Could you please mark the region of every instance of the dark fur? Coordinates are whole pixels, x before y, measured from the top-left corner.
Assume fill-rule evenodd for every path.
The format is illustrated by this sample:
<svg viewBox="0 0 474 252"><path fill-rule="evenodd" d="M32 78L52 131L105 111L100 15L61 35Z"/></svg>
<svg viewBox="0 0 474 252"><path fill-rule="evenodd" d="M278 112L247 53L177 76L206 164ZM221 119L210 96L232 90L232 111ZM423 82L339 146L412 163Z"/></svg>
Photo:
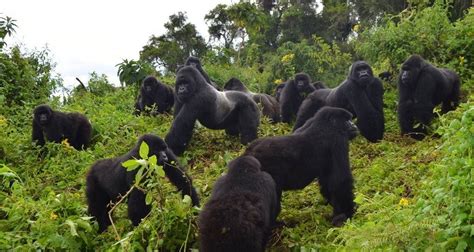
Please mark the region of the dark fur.
<svg viewBox="0 0 474 252"><path fill-rule="evenodd" d="M383 97L383 87L381 81L377 78L373 77L372 71L370 67L366 62L358 61L353 64L349 75L347 79L337 87L333 89L323 89L315 91L306 98L298 112L297 119L293 129L294 131L300 127L310 118L323 106L329 106L343 108L352 113L357 119L357 126L364 137L371 142L377 142L383 138L384 130ZM361 77L357 76L361 73L368 74Z"/></svg>
<svg viewBox="0 0 474 252"><path fill-rule="evenodd" d="M199 217L199 225L200 251L249 251L264 251L269 237L271 233L271 229L274 224L280 208L279 201L276 192L275 182L269 174L260 170L260 164L258 160L251 156L242 156L230 162L228 173L218 179L214 186L210 199L205 206Z"/></svg>
<svg viewBox="0 0 474 252"><path fill-rule="evenodd" d="M87 175L87 185L86 192L89 214L95 217L99 224L99 232L104 232L111 223L108 217L108 212L111 208L108 203L117 201L119 196L125 194L131 187L134 181L138 169L128 172L122 165L123 162L134 158L139 159L139 147L144 140L149 146L149 156L156 155L159 165L163 165L164 172L172 184L184 195L190 195L193 205L199 205L199 199L190 179L180 167L174 167L177 163L177 158L160 137L148 134L142 136L132 150L121 156L114 158L100 160L93 164ZM135 227L150 211L150 206L145 204L145 193L135 188L129 195L128 202L128 215L130 219Z"/></svg>
<svg viewBox="0 0 474 252"><path fill-rule="evenodd" d="M286 84L287 83L282 83L278 85L277 86L275 90L275 94L274 96L278 103L279 102L280 102L281 93Z"/></svg>
<svg viewBox="0 0 474 252"><path fill-rule="evenodd" d="M296 117L298 110L306 96L316 90L311 84L311 79L307 74L303 73L296 74L294 79L287 81L281 93L280 99L280 103L281 121L286 123L290 123Z"/></svg>
<svg viewBox="0 0 474 252"><path fill-rule="evenodd" d="M177 75L175 89L177 100L175 107L175 116L170 130L166 137L166 141L175 154L181 155L184 151L192 136L195 121L197 120L204 126L211 129L225 129L227 134L232 135L240 135L240 142L245 145L256 138L260 119L260 113L257 105L252 99L242 92L234 91L218 91L207 84L205 80L195 67L185 66L178 71Z"/></svg>
<svg viewBox="0 0 474 252"><path fill-rule="evenodd" d="M262 114L271 119L275 123L280 121L280 117L279 104L274 97L267 94L261 93L256 93L250 92L246 86L237 78L232 78L224 85L224 90L230 90L239 91L243 92L247 94L258 104L262 107Z"/></svg>
<svg viewBox="0 0 474 252"><path fill-rule="evenodd" d="M263 171L268 172L273 178L277 186L277 192L280 199L282 190L293 190L302 189L318 178L321 193L333 208L333 225L340 226L348 218L352 217L354 212L353 178L351 172L349 161L349 140L355 137L358 129L351 122L352 114L341 108L324 107L301 127L290 135L263 138L253 141L243 155L252 155L260 161Z"/></svg>
<svg viewBox="0 0 474 252"><path fill-rule="evenodd" d="M218 87L218 85L212 81L211 80L208 75L204 70L202 67L202 65L200 59L196 57L192 56L188 57L185 63L185 66L192 66L199 70L199 71L202 75L208 84L209 84L213 87L218 90L222 90Z"/></svg>
<svg viewBox="0 0 474 252"><path fill-rule="evenodd" d="M421 57L417 55L412 55L403 63L399 79L398 88L399 92L398 113L398 119L402 134L407 134L412 137L419 140L423 139L427 133L426 126L430 124L434 116L433 110L437 105L442 104L441 113L445 113L456 108L459 104L460 94L460 80L458 75L454 72L447 69L435 67L427 62ZM416 121L422 124L415 128L413 127Z"/></svg>
<svg viewBox="0 0 474 252"><path fill-rule="evenodd" d="M146 112L145 107L150 107L151 109L154 105L154 109L149 114L154 115L165 113L169 113L174 104L174 94L172 88L160 82L153 76L148 76L143 80L137 100L135 104L135 114L139 114L141 112Z"/></svg>
<svg viewBox="0 0 474 252"><path fill-rule="evenodd" d="M381 80L388 81L392 79L392 73L388 72L390 71L387 71L380 73L378 76Z"/></svg>
<svg viewBox="0 0 474 252"><path fill-rule="evenodd" d="M45 143L45 139L57 143L61 143L64 139L68 139L69 144L78 150L85 149L88 147L91 139L92 127L87 117L79 113L65 113L53 110L47 105L39 105L34 109L34 113L32 125L32 141L43 147ZM41 120L42 116L44 120Z"/></svg>

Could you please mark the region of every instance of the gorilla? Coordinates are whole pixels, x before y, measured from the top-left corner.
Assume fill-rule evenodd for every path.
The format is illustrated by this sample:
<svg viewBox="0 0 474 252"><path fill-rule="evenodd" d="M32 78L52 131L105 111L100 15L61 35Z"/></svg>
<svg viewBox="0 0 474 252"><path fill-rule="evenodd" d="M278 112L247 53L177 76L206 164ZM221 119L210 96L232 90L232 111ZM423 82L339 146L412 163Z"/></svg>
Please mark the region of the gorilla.
<svg viewBox="0 0 474 252"><path fill-rule="evenodd" d="M89 214L95 217L99 224L99 233L104 232L111 223L108 216L108 212L111 208L109 203L118 201L120 196L125 194L132 186L138 169L129 172L121 163L131 159L140 159L139 150L142 141L146 142L149 147L149 156L155 155L158 159L157 163L162 166L167 177L174 186L184 195L189 195L194 206L199 206L199 199L191 180L181 168L176 166L177 162L177 158L160 137L150 134L146 134L140 137L135 147L127 153L119 157L100 160L94 163L87 174L86 185L86 194ZM150 206L146 205L144 192L135 188L130 194L128 200L128 215L133 224L137 226L140 222L150 211Z"/></svg>
<svg viewBox="0 0 474 252"><path fill-rule="evenodd" d="M418 55L412 55L402 64L398 85L399 94L398 105L398 119L402 135L407 134L413 138L419 140L423 139L427 132L426 127L434 117L433 110L435 106L442 104L441 113L445 113L458 107L460 96L460 80L458 75L454 72L447 69L435 67ZM414 128L415 121L421 123L419 126Z"/></svg>
<svg viewBox="0 0 474 252"><path fill-rule="evenodd" d="M265 116L270 118L274 123L279 122L280 118L279 104L274 97L267 94L261 93L256 93L250 92L247 88L239 79L235 78L231 78L224 86L224 90L232 90L239 91L243 92L247 94L258 104L262 106L262 114Z"/></svg>
<svg viewBox="0 0 474 252"><path fill-rule="evenodd" d="M217 90L221 90L220 89L215 83L211 81L208 75L204 70L202 67L202 66L201 62L199 58L193 56L189 56L186 61L185 64L185 66L192 66L196 68L202 75L208 84L209 84ZM178 72L179 70L181 68L178 68Z"/></svg>
<svg viewBox="0 0 474 252"><path fill-rule="evenodd" d="M293 190L302 189L318 178L321 193L333 208L332 225L341 226L345 220L353 216L354 210L353 180L349 160L349 141L357 135L357 129L351 121L352 117L351 113L341 108L323 107L300 128L290 135L261 138L252 142L243 154L253 156L260 161L262 171L268 172L273 178L276 184L278 197L280 200L282 190Z"/></svg>
<svg viewBox="0 0 474 252"><path fill-rule="evenodd" d="M171 127L165 139L168 145L176 155L181 155L184 151L192 136L195 121L197 120L204 126L211 129L225 129L227 134L236 136L240 134L240 142L245 145L256 138L260 119L260 112L256 103L247 95L241 92L235 91L228 91L222 92L215 89L208 85L205 80L196 68L189 66L185 66L178 71L176 79L175 91L177 98L175 105L175 116Z"/></svg>
<svg viewBox="0 0 474 252"><path fill-rule="evenodd" d="M275 182L269 174L260 170L260 164L258 160L251 156L241 156L229 163L229 169L227 174L218 179L214 186L210 199L204 207L199 217L199 223L200 251L264 251L280 208L279 198L277 196Z"/></svg>
<svg viewBox="0 0 474 252"><path fill-rule="evenodd" d="M301 104L307 95L316 90L311 84L311 79L307 74L303 73L299 73L295 75L294 80L290 80L286 82L285 86L281 92L280 101L281 121L286 123L290 123L296 115Z"/></svg>
<svg viewBox="0 0 474 252"><path fill-rule="evenodd" d="M140 89L140 93L137 98L135 105L135 115L146 111L145 107L154 107L150 114L155 115L165 113L169 113L174 104L174 93L172 88L159 82L156 78L152 76L147 76L143 81Z"/></svg>
<svg viewBox="0 0 474 252"><path fill-rule="evenodd" d="M383 138L384 130L383 97L383 86L380 80L374 77L370 66L365 61L358 61L353 63L348 77L337 87L333 89L323 89L315 91L305 99L298 112L297 119L293 131L297 130L323 106L329 106L343 108L352 113L357 119L357 126L364 137L371 142L377 142Z"/></svg>
<svg viewBox="0 0 474 252"><path fill-rule="evenodd" d="M392 73L388 72L390 71L386 71L381 73L377 76L382 80L387 81L391 80L392 77Z"/></svg>
<svg viewBox="0 0 474 252"><path fill-rule="evenodd" d="M280 102L281 93L284 87L285 87L285 83L282 83L278 85L277 86L275 90L275 94L274 96L277 101Z"/></svg>
<svg viewBox="0 0 474 252"><path fill-rule="evenodd" d="M68 140L69 144L78 150L85 149L89 146L92 134L92 127L87 117L79 113L66 113L55 111L48 105L39 105L34 109L34 113L32 127L32 141L41 146L45 146L45 139L57 143L61 143L64 139Z"/></svg>
<svg viewBox="0 0 474 252"><path fill-rule="evenodd" d="M315 89L316 90L322 89L326 89L327 87L327 86L324 82L320 81L317 81L311 84Z"/></svg>

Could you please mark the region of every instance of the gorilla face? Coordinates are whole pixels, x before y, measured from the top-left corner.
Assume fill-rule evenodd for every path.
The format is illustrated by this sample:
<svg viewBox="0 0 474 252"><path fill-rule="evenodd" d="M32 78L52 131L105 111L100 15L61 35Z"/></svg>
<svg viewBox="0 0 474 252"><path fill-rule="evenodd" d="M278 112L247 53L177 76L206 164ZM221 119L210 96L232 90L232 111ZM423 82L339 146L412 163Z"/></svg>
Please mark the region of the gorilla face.
<svg viewBox="0 0 474 252"><path fill-rule="evenodd" d="M358 129L356 125L352 122L353 114L346 110L341 108L329 107L323 107L316 115L312 120L316 121L320 124L327 124L320 127L333 130L338 132L342 135L347 136L349 140L351 140L356 137L358 133Z"/></svg>
<svg viewBox="0 0 474 252"><path fill-rule="evenodd" d="M149 151L150 150L149 156L155 155L156 156L158 160L157 161L158 165L164 165L168 160L168 156L166 152L168 148L166 143L165 142L165 141L160 138L150 134L143 135L137 146L138 150L142 142L146 142L149 147Z"/></svg>
<svg viewBox="0 0 474 252"><path fill-rule="evenodd" d="M142 89L143 90L145 94L150 94L154 93L153 91L155 90L158 84L158 80L154 77L152 76L148 76L143 80Z"/></svg>
<svg viewBox="0 0 474 252"><path fill-rule="evenodd" d="M34 119L39 125L44 126L48 124L51 120L52 114L52 109L47 105L40 105L42 106L38 106L34 111Z"/></svg>
<svg viewBox="0 0 474 252"><path fill-rule="evenodd" d="M353 64L351 68L350 79L354 80L357 83L364 86L368 84L368 83L372 81L373 75L371 67L365 62L363 61L358 61Z"/></svg>
<svg viewBox="0 0 474 252"><path fill-rule="evenodd" d="M298 91L298 93L304 93L311 92L312 90L312 88L310 86L310 82L311 82L308 75L304 74L296 74L295 79L295 84Z"/></svg>
<svg viewBox="0 0 474 252"><path fill-rule="evenodd" d="M402 66L400 75L400 79L401 83L405 85L409 85L411 83L415 83L417 80L419 74L424 65L424 61L420 56L416 55L413 55L405 61Z"/></svg>
<svg viewBox="0 0 474 252"><path fill-rule="evenodd" d="M194 79L193 79L188 75L182 73L184 72L180 70L177 77L175 89L178 101L185 103L191 99L194 93L195 89L194 85L195 83Z"/></svg>

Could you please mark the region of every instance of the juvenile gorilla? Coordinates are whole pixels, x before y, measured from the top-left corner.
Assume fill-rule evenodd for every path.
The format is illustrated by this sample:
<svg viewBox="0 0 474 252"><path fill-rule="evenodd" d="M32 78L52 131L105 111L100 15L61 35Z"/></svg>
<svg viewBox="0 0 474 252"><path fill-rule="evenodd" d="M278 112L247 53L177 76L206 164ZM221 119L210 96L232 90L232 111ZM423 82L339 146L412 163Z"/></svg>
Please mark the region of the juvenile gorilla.
<svg viewBox="0 0 474 252"><path fill-rule="evenodd" d="M243 155L252 155L260 161L262 171L268 172L273 178L276 184L278 198L280 199L282 190L293 190L302 189L318 178L321 193L333 208L332 225L341 226L345 220L352 217L354 212L353 178L351 173L349 161L349 141L357 135L357 129L351 121L353 115L342 108L324 107L301 127L290 135L263 138L253 141Z"/></svg>
<svg viewBox="0 0 474 252"><path fill-rule="evenodd" d="M354 214L354 206L353 181L349 161L349 141L357 135L357 129L351 121L353 115L346 110L338 108L324 107L310 119L300 128L288 136L282 136L262 138L253 141L243 155L252 155L259 160L262 166L261 170L270 173L276 184L278 197L280 200L282 190L293 190L302 189L318 178L321 193L333 208L332 225L339 226Z"/></svg>
<svg viewBox="0 0 474 252"><path fill-rule="evenodd" d="M275 94L274 96L277 102L281 101L280 100L281 93L286 84L287 83L282 83L278 85L277 86L275 90ZM324 89L327 88L327 87L325 83L321 81L317 81L311 84L315 89L316 90L320 89Z"/></svg>
<svg viewBox="0 0 474 252"><path fill-rule="evenodd" d="M280 100L281 121L286 123L290 123L297 114L298 110L306 96L316 90L311 84L310 77L304 73L299 73L295 75L294 80L289 80L285 85L281 93Z"/></svg>
<svg viewBox="0 0 474 252"><path fill-rule="evenodd" d="M245 93L249 95L257 104L261 105L262 109L262 114L267 117L268 117L275 123L280 121L280 117L279 104L274 97L267 94L261 93L256 93L250 92L247 88L239 79L235 78L231 78L224 86L224 90L229 90L240 91Z"/></svg>
<svg viewBox="0 0 474 252"><path fill-rule="evenodd" d="M258 160L251 156L242 156L229 163L229 169L227 174L218 179L214 186L210 199L199 216L199 225L200 251L264 251L273 226L280 208L279 198L277 197L275 183L269 174L260 170L260 164Z"/></svg>
<svg viewBox="0 0 474 252"><path fill-rule="evenodd" d="M423 139L427 132L425 127L430 123L434 116L433 111L434 107L442 103L441 113L445 113L458 107L460 96L460 80L458 75L454 72L450 70L442 68L437 68L427 62L421 57L417 55L412 55L403 63L400 74L398 88L399 92L398 115L398 119L402 134L406 134L418 140ZM415 121L422 124L414 129Z"/></svg>
<svg viewBox="0 0 474 252"><path fill-rule="evenodd" d="M175 108L175 116L170 130L166 137L166 142L176 155L181 155L184 151L192 136L195 121L197 120L204 126L211 129L225 129L227 134L232 135L240 135L240 142L245 145L256 138L260 119L260 113L258 107L254 101L244 93L236 91L228 91L222 92L215 89L209 85L195 67L185 66L178 71L176 79L175 91L177 96L177 102Z"/></svg>
<svg viewBox="0 0 474 252"><path fill-rule="evenodd" d="M165 113L169 113L174 104L174 94L172 88L161 83L156 78L152 76L147 76L143 81L140 89L140 93L137 98L135 105L135 114L139 114L141 112L146 112L145 107L154 107L150 114L155 115Z"/></svg>
<svg viewBox="0 0 474 252"><path fill-rule="evenodd" d="M43 147L46 140L59 143L65 139L67 139L70 145L79 150L88 148L91 139L92 127L88 119L83 115L79 113L65 113L53 110L47 105L39 105L34 110L34 114L32 126L32 141Z"/></svg>
<svg viewBox="0 0 474 252"><path fill-rule="evenodd" d="M358 61L352 64L350 72L346 80L337 87L333 89L322 89L312 93L305 99L298 113L296 122L293 129L294 131L300 127L320 109L324 106L329 106L343 108L352 113L357 119L357 126L364 137L371 142L377 142L383 138L384 130L383 97L383 87L381 81L373 76L371 67L365 61Z"/></svg>
<svg viewBox="0 0 474 252"><path fill-rule="evenodd" d="M208 84L209 84L213 87L218 90L220 90L220 89L215 83L211 81L208 75L204 70L202 67L202 66L201 62L199 58L193 56L189 56L186 61L185 64L185 66L191 66L196 68L202 75Z"/></svg>
<svg viewBox="0 0 474 252"><path fill-rule="evenodd" d="M124 195L131 187L134 182L135 176L138 170L129 171L121 165L124 162L133 158L140 159L139 150L140 146L143 141L147 143L149 147L149 156L155 155L158 159L157 163L162 166L167 177L174 186L184 195L190 195L193 205L199 205L199 200L196 192L191 180L181 168L177 167L172 163L177 164L177 158L160 137L150 134L146 134L141 137L131 151L121 156L114 158L100 160L93 164L87 175L86 193L88 205L88 210L89 214L95 217L99 224L99 233L104 232L111 223L108 216L108 211L111 209L110 202L116 202L120 195ZM141 191L137 189L133 189L128 198L128 215L133 224L137 226L140 222L150 211L150 206L145 204L145 194Z"/></svg>

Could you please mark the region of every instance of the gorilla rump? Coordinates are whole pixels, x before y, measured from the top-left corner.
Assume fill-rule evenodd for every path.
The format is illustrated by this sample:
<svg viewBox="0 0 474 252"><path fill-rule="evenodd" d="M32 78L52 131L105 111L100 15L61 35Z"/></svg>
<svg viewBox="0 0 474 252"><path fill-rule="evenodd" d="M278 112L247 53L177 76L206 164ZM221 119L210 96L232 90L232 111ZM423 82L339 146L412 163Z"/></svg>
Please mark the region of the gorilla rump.
<svg viewBox="0 0 474 252"><path fill-rule="evenodd" d="M333 89L324 89L318 90L309 95L304 101L298 113L296 122L293 129L295 130L302 126L310 118L323 106L329 106L343 108L351 112L357 119L357 126L364 137L371 142L379 141L383 138L384 130L383 97L383 87L381 81L373 76L371 67L365 61L358 61L352 64L349 75L346 80L337 87Z"/></svg>
<svg viewBox="0 0 474 252"><path fill-rule="evenodd" d="M108 203L118 201L119 195L124 195L131 187L134 182L135 176L138 170L129 171L121 164L130 159L139 159L139 149L142 142L146 142L149 147L149 156L155 155L158 159L158 164L163 166L165 174L172 184L176 186L183 195L190 195L193 205L199 205L199 199L190 179L181 168L177 167L171 164L177 164L177 158L160 137L150 134L142 135L132 150L121 156L114 158L100 160L93 164L87 175L86 192L89 214L95 217L99 224L99 232L104 232L111 223L108 216L108 211L112 208ZM145 194L140 190L134 188L129 195L128 202L128 215L130 219L135 227L150 211L150 206L146 205L145 200Z"/></svg>
<svg viewBox="0 0 474 252"><path fill-rule="evenodd" d="M421 57L417 55L412 55L402 65L398 86L399 93L398 112L398 118L402 134L407 134L412 137L419 140L423 139L427 132L426 127L434 117L433 110L437 105L442 104L441 113L445 113L458 107L460 96L460 80L458 75L454 72L447 69L435 67L427 62ZM415 121L422 124L414 128Z"/></svg>
<svg viewBox="0 0 474 252"><path fill-rule="evenodd" d="M213 87L218 90L220 90L220 89L215 83L211 81L208 75L204 70L202 67L202 66L201 62L199 58L193 56L189 56L186 61L185 64L185 66L190 66L194 67L199 71L206 81L209 84Z"/></svg>
<svg viewBox="0 0 474 252"><path fill-rule="evenodd" d="M140 89L140 93L137 98L135 105L135 114L139 114L141 112L146 112L146 107L154 108L153 109L150 114L152 115L161 114L166 112L169 113L174 104L174 94L172 88L161 83L156 78L152 76L147 76L143 81Z"/></svg>
<svg viewBox="0 0 474 252"><path fill-rule="evenodd" d="M307 95L314 91L315 89L311 84L310 78L307 74L303 73L299 73L295 75L294 80L287 81L281 93L280 100L280 106L281 116L282 122L290 123L296 115L301 104Z"/></svg>
<svg viewBox="0 0 474 252"><path fill-rule="evenodd" d="M242 156L230 162L228 173L217 180L214 186L210 199L199 216L200 248L201 251L264 251L269 237L271 233L271 229L274 224L280 208L279 199L276 193L275 183L269 174L260 170L260 164L258 160L251 156Z"/></svg>
<svg viewBox="0 0 474 252"><path fill-rule="evenodd" d="M239 79L235 78L231 78L224 86L224 90L232 90L239 91L243 92L247 94L258 104L262 106L262 114L267 117L268 117L274 122L280 122L280 117L279 104L274 97L267 94L261 93L256 93L250 92L247 88Z"/></svg>
<svg viewBox="0 0 474 252"><path fill-rule="evenodd" d="M197 69L189 66L185 66L178 71L176 79L175 91L177 96L177 100L175 107L175 116L170 130L166 137L166 141L171 149L178 155L183 153L192 136L195 121L197 120L204 126L211 129L225 129L227 134L232 135L240 135L240 142L245 145L256 138L260 119L260 113L258 107L254 101L244 93L236 91L228 91L222 92L215 89L208 85Z"/></svg>
<svg viewBox="0 0 474 252"><path fill-rule="evenodd" d="M67 139L70 145L79 150L84 149L88 147L91 139L92 127L88 119L83 115L79 113L65 113L53 110L47 105L39 105L34 109L34 113L32 127L32 141L43 147L46 140L59 143L65 139Z"/></svg>
<svg viewBox="0 0 474 252"><path fill-rule="evenodd" d="M345 220L353 216L354 210L353 179L350 168L349 159L349 140L357 136L357 129L351 121L353 115L342 108L324 107L319 111L300 128L290 135L262 138L255 140L247 149L244 154L253 156L261 162L261 170L269 173L275 181L279 198L281 198L282 190L294 190L303 188L318 178L321 193L333 208L332 224L336 226L342 225Z"/></svg>

